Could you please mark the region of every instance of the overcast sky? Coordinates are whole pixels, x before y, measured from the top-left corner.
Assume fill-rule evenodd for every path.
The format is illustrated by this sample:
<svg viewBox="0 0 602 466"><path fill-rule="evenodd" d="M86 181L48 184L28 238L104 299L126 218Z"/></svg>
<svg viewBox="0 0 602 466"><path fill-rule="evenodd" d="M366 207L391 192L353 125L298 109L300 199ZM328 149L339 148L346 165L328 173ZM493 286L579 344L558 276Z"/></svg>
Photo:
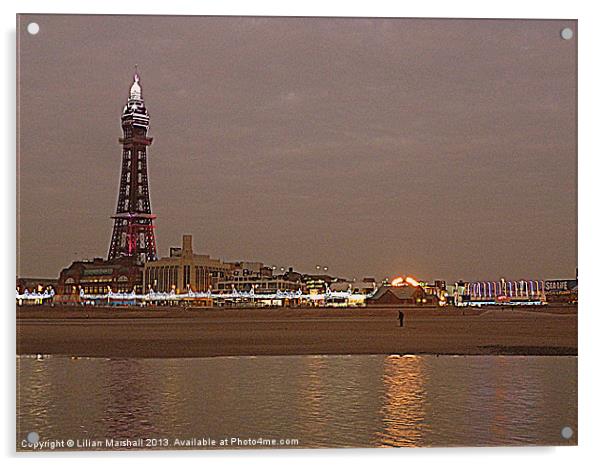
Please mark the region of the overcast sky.
<svg viewBox="0 0 602 466"><path fill-rule="evenodd" d="M572 21L244 18L25 15L20 18L18 59L19 125L18 153L19 275L54 277L75 259L107 256L120 176L120 116L132 79L134 64L139 65L143 95L151 117L149 161L150 190L160 256L167 255L169 247L181 244L181 234L192 233L195 251L228 260L252 260L309 271L319 264L344 277L413 275L423 279L565 278L575 276L576 259L576 40L562 40L560 29L577 25ZM29 21L39 22L40 32L33 37L25 31Z"/></svg>

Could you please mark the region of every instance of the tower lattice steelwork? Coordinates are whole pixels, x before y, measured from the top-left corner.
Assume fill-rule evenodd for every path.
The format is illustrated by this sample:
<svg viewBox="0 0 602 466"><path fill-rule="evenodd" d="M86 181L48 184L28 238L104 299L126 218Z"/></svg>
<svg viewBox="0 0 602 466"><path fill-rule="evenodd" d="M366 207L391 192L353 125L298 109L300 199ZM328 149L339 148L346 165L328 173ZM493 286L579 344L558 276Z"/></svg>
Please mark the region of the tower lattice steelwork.
<svg viewBox="0 0 602 466"><path fill-rule="evenodd" d="M118 201L114 221L114 225L108 257L109 260L125 257L133 257L137 263L156 260L157 256L153 222L156 216L151 213L147 167L147 148L152 142L152 138L147 136L149 125L149 115L143 100L138 71L136 70L133 83L130 89L129 98L123 110L121 119L122 123L123 137L118 140L123 145L121 176Z"/></svg>

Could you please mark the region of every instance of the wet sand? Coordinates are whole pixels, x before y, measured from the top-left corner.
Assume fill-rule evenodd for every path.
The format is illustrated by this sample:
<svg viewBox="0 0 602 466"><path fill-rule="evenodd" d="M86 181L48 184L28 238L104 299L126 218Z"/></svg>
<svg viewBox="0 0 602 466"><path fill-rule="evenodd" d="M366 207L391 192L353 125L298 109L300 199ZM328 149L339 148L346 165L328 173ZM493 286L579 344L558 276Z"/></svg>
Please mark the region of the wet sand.
<svg viewBox="0 0 602 466"><path fill-rule="evenodd" d="M404 309L404 326L400 327L397 319L399 308L315 309L278 308L274 309L189 309L167 308L139 309L97 308L61 306L49 307L24 306L17 309L17 354L44 354L98 357L194 357L256 355L353 354L460 354L577 355L577 306L542 307L532 310L525 308L502 309L498 308L464 309L448 308L422 308Z"/></svg>

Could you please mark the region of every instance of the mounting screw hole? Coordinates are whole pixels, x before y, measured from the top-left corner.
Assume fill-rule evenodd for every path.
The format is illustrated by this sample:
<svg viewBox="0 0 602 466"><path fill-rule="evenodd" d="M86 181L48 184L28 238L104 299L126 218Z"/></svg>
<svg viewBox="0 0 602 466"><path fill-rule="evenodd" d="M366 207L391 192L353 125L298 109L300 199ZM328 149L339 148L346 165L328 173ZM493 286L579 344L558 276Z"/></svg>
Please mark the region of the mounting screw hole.
<svg viewBox="0 0 602 466"><path fill-rule="evenodd" d="M27 30L29 34L34 35L38 34L38 33L40 29L39 24L34 22L32 22L27 25Z"/></svg>
<svg viewBox="0 0 602 466"><path fill-rule="evenodd" d="M567 28L562 29L560 33L561 37L565 40L569 40L573 38L573 31L572 29L567 27Z"/></svg>
<svg viewBox="0 0 602 466"><path fill-rule="evenodd" d="M568 440L568 439L572 438L574 433L572 428L568 426L564 426L561 431L561 435L563 438Z"/></svg>

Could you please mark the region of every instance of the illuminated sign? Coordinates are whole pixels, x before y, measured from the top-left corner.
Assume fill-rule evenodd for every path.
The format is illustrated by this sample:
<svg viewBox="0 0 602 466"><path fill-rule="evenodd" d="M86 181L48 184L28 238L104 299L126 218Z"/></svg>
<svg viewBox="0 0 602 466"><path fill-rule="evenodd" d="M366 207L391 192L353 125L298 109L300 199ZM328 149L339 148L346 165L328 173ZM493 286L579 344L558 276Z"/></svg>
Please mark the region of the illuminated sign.
<svg viewBox="0 0 602 466"><path fill-rule="evenodd" d="M577 280L546 280L544 285L544 289L546 293L559 293L573 291L577 286Z"/></svg>
<svg viewBox="0 0 602 466"><path fill-rule="evenodd" d="M83 271L83 275L112 275L113 271L113 269L109 268L100 268L96 269L84 269Z"/></svg>

